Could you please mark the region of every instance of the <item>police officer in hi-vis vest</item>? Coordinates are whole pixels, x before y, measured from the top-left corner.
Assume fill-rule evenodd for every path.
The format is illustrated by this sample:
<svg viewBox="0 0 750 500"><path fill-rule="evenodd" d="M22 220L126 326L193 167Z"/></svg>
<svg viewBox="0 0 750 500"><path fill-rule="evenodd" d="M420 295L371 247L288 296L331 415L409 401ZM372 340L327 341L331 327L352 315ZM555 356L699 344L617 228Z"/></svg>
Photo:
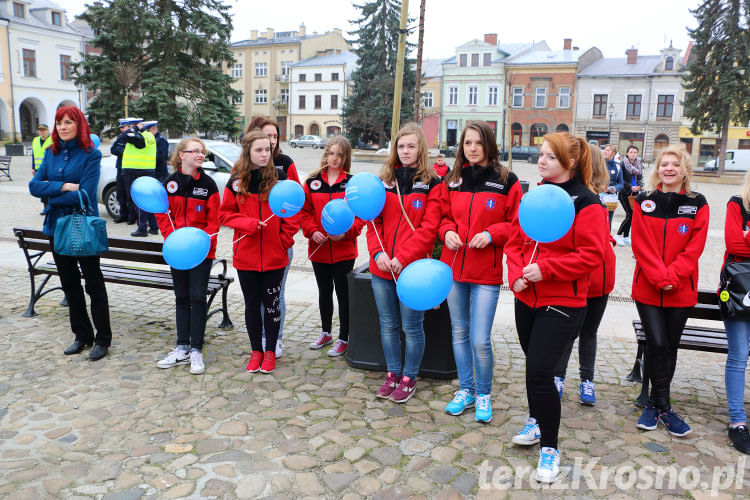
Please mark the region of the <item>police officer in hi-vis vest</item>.
<svg viewBox="0 0 750 500"><path fill-rule="evenodd" d="M52 142L49 129L46 124L40 123L37 128L39 135L32 140L32 176L38 170L42 162L44 155L46 149L51 146ZM42 199L43 206L46 210L47 203L46 199ZM44 215L44 211L42 211L40 215Z"/></svg>
<svg viewBox="0 0 750 500"><path fill-rule="evenodd" d="M155 137L149 131L144 131L139 128L133 128L126 133L127 138L122 157L122 174L129 195L132 184L138 177L147 176L155 177L156 157L157 150ZM137 230L130 234L134 237L146 237L149 233L158 234L158 227L154 215L139 209L130 195L130 202L137 215Z"/></svg>
<svg viewBox="0 0 750 500"><path fill-rule="evenodd" d="M119 124L120 134L113 143L110 149L111 154L116 157L116 195L120 209L119 217L112 222L117 223L128 222L128 224L136 224L137 214L131 205L129 194L122 172L122 158L125 147L129 141L139 141L143 138L138 139L135 134L138 130L136 126L141 120L137 118L119 118Z"/></svg>
<svg viewBox="0 0 750 500"><path fill-rule="evenodd" d="M155 120L151 121L147 121L142 123L142 129L153 134L156 140L157 151L156 162L156 177L160 182L164 182L169 175L168 167L167 164L169 160L169 144L166 138L161 135L157 127L158 121Z"/></svg>

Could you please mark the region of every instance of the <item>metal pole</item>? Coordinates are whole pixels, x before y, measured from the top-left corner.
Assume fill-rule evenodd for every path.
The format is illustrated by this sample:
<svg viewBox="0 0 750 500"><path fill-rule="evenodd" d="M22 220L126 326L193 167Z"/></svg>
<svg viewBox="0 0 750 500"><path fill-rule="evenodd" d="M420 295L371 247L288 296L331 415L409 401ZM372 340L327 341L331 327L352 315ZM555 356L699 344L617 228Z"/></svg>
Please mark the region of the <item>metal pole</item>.
<svg viewBox="0 0 750 500"><path fill-rule="evenodd" d="M422 64L423 50L424 28L424 21L426 0L421 0L420 9L420 19L418 45L417 61L416 76L415 95L414 108L414 122L419 123L421 103L421 80Z"/></svg>
<svg viewBox="0 0 750 500"><path fill-rule="evenodd" d="M400 127L400 118L401 100L405 53L406 29L408 14L408 0L402 0L397 58L396 75L394 85L394 96L392 116L391 139L391 145L397 134Z"/></svg>

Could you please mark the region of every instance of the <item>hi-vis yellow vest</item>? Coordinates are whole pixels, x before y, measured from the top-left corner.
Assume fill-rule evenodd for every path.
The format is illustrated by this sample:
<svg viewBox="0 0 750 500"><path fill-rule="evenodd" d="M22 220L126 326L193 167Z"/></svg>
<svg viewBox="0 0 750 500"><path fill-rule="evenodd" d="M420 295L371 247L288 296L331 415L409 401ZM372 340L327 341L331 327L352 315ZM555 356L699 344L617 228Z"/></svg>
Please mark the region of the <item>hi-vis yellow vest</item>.
<svg viewBox="0 0 750 500"><path fill-rule="evenodd" d="M122 159L122 169L156 169L156 157L157 151L156 140L153 134L147 131L142 131L141 133L145 141L145 147L141 149L136 148L133 144L129 143L125 147Z"/></svg>
<svg viewBox="0 0 750 500"><path fill-rule="evenodd" d="M34 164L33 166L34 170L38 170L42 162L44 155L46 149L52 145L52 139L50 134L42 145L41 139L41 135L36 137L32 140L32 148L34 159Z"/></svg>

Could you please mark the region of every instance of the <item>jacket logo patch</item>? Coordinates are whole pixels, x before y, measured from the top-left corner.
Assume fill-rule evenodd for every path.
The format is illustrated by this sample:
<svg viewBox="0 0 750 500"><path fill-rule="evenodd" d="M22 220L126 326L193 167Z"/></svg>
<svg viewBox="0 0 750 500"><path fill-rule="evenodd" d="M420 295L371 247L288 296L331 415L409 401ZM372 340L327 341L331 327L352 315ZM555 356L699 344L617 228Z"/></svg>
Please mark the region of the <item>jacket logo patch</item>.
<svg viewBox="0 0 750 500"><path fill-rule="evenodd" d="M423 203L421 200L417 199L412 202L412 205L415 210L419 210L423 207Z"/></svg>
<svg viewBox="0 0 750 500"><path fill-rule="evenodd" d="M203 210L203 206L201 205L196 205L195 210L197 212L201 212Z"/></svg>
<svg viewBox="0 0 750 500"><path fill-rule="evenodd" d="M232 188L234 192L238 192L239 191L240 179L235 179L232 184Z"/></svg>
<svg viewBox="0 0 750 500"><path fill-rule="evenodd" d="M208 194L208 190L204 188L195 187L192 194L198 196L207 196Z"/></svg>
<svg viewBox="0 0 750 500"><path fill-rule="evenodd" d="M311 180L310 187L311 189L316 190L320 189L322 182L319 180L313 180L312 182Z"/></svg>
<svg viewBox="0 0 750 500"><path fill-rule="evenodd" d="M641 204L641 210L644 212L648 213L653 212L656 208L656 203L652 200L644 200Z"/></svg>
<svg viewBox="0 0 750 500"><path fill-rule="evenodd" d="M454 188L458 187L462 184L463 178L458 178L460 179L456 182L457 181L453 181L448 184L450 186L448 187Z"/></svg>
<svg viewBox="0 0 750 500"><path fill-rule="evenodd" d="M412 189L425 189L429 188L429 185L422 182L417 182L413 184Z"/></svg>
<svg viewBox="0 0 750 500"><path fill-rule="evenodd" d="M487 199L485 202L485 208L490 211L495 209L497 204L496 205L496 201L492 199Z"/></svg>
<svg viewBox="0 0 750 500"><path fill-rule="evenodd" d="M167 183L166 188L169 193L175 193L178 189L178 184L176 181L172 180Z"/></svg>
<svg viewBox="0 0 750 500"><path fill-rule="evenodd" d="M489 187L493 187L499 190L500 190L504 189L504 185L498 183L492 182L487 181L486 183L485 181L485 185Z"/></svg>
<svg viewBox="0 0 750 500"><path fill-rule="evenodd" d="M693 215L697 213L697 207L695 206L691 206L687 205L689 206L679 206L678 209L678 215L687 214L691 214Z"/></svg>
<svg viewBox="0 0 750 500"><path fill-rule="evenodd" d="M678 227L678 233L683 236L687 234L689 230L689 228L688 224L680 224Z"/></svg>

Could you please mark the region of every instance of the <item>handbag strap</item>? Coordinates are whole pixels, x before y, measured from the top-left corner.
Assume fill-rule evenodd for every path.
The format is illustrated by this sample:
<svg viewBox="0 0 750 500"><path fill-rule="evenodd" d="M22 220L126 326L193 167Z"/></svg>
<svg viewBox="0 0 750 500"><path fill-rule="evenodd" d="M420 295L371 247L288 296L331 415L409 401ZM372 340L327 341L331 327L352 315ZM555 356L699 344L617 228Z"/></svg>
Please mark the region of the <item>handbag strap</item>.
<svg viewBox="0 0 750 500"><path fill-rule="evenodd" d="M395 181L398 198L401 210L406 220L412 231L413 232L415 232L415 228L405 210L404 206L402 202L400 190L399 185L398 178L396 178L396 183Z"/></svg>
<svg viewBox="0 0 750 500"><path fill-rule="evenodd" d="M86 214L93 212L93 208L87 193L85 190L79 190L77 191L79 199L82 212ZM86 205L83 200L84 196L86 200Z"/></svg>

